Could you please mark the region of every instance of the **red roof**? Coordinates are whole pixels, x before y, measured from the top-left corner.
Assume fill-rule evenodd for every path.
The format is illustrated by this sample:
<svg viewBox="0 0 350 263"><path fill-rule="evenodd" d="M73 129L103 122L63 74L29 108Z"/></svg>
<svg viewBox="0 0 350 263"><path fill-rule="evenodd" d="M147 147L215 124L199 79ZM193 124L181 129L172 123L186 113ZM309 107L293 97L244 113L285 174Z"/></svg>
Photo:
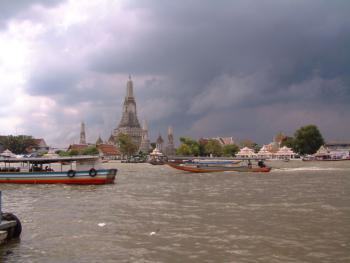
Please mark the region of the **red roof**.
<svg viewBox="0 0 350 263"><path fill-rule="evenodd" d="M96 146L98 147L97 148L103 155L108 156L113 156L120 155L120 153L117 148L116 146L108 144L100 144Z"/></svg>
<svg viewBox="0 0 350 263"><path fill-rule="evenodd" d="M73 144L68 147L68 151L72 151L72 150L80 152L87 148L89 146L86 144Z"/></svg>

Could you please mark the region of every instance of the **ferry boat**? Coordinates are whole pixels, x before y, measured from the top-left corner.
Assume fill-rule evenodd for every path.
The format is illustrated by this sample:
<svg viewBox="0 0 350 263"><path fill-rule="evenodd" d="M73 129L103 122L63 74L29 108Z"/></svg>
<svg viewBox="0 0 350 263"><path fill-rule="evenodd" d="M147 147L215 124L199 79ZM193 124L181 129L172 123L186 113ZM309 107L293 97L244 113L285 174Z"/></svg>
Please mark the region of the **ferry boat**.
<svg viewBox="0 0 350 263"><path fill-rule="evenodd" d="M21 184L85 184L83 185L91 184L95 185L100 184L113 184L117 173L117 169L101 169L101 159L97 156L76 156L74 157L41 158L8 158L0 159L0 183Z"/></svg>

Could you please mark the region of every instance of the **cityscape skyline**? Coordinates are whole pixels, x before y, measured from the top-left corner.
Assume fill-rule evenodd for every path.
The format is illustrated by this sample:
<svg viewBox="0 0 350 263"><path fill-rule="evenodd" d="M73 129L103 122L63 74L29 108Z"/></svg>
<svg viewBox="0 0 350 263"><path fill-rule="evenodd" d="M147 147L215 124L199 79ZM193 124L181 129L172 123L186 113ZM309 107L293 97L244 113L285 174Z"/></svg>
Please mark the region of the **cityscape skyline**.
<svg viewBox="0 0 350 263"><path fill-rule="evenodd" d="M160 131L165 138L168 125L173 126L176 145L180 136L199 137L232 137L236 140L251 139L261 144L270 142L278 131L292 136L294 131L303 125L316 124L327 141L339 140L350 141L349 101L350 97L350 52L347 47L350 42L350 1L224 1L217 3L210 1L180 1L171 3L156 1L113 1L109 0L77 1L56 0L48 1L33 0L22 2L2 2L0 18L0 89L3 99L0 114L1 125L0 134L26 134L45 138L48 144L60 147L79 140L80 125L83 120L86 125L87 141L94 142L100 135L105 141L121 119L126 82L130 73L134 82L134 91L137 102L139 121L148 120L150 140L155 141Z"/></svg>

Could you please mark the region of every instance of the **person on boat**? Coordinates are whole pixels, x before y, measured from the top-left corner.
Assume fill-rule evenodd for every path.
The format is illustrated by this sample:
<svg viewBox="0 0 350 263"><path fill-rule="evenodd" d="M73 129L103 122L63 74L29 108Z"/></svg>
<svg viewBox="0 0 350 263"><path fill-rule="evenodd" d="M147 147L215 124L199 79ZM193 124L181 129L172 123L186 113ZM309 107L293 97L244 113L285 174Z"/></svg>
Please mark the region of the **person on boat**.
<svg viewBox="0 0 350 263"><path fill-rule="evenodd" d="M260 160L259 162L258 160L258 166L261 168L266 167L266 166L263 161L264 160Z"/></svg>
<svg viewBox="0 0 350 263"><path fill-rule="evenodd" d="M248 163L248 168L252 168L252 164L249 158Z"/></svg>

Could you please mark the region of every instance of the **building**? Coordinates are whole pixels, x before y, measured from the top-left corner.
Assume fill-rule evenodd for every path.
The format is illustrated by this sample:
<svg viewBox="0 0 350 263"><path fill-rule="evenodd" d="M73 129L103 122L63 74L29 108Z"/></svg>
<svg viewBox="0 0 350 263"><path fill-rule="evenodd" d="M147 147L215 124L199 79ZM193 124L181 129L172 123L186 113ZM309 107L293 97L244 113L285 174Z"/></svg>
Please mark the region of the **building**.
<svg viewBox="0 0 350 263"><path fill-rule="evenodd" d="M275 155L277 159L291 159L296 157L296 153L290 148L286 147L288 146L284 146L280 148Z"/></svg>
<svg viewBox="0 0 350 263"><path fill-rule="evenodd" d="M236 155L237 157L244 158L252 158L256 157L256 155L254 151L254 150L251 149L247 147L245 147L241 149Z"/></svg>
<svg viewBox="0 0 350 263"><path fill-rule="evenodd" d="M221 146L230 145L236 144L235 143L233 137L215 137L211 138L202 138L198 141L200 141L200 143L205 144L210 140L215 140L219 142Z"/></svg>
<svg viewBox="0 0 350 263"><path fill-rule="evenodd" d="M156 141L156 146L155 150L156 148L158 152L162 153L164 152L163 145L164 141L161 135L160 133Z"/></svg>
<svg viewBox="0 0 350 263"><path fill-rule="evenodd" d="M140 125L137 115L136 102L133 91L133 83L130 76L127 82L126 94L123 105L123 109L122 116L121 120L119 124L112 134L114 142L115 143L118 135L122 133L129 135L134 143L139 147L141 146L142 137L144 133ZM111 141L113 140L108 140Z"/></svg>
<svg viewBox="0 0 350 263"><path fill-rule="evenodd" d="M81 124L80 139L79 145L80 144L86 144L86 137L85 128L85 124L83 121Z"/></svg>
<svg viewBox="0 0 350 263"><path fill-rule="evenodd" d="M102 139L100 135L96 141L96 145L98 145L103 144L103 140Z"/></svg>
<svg viewBox="0 0 350 263"><path fill-rule="evenodd" d="M325 144L325 148L329 151L330 155L335 157L338 158L349 158L350 156L350 142L329 142Z"/></svg>
<svg viewBox="0 0 350 263"><path fill-rule="evenodd" d="M121 154L120 153L115 145L107 144L98 144L96 146L99 152L99 154L103 159L112 160L120 159L121 158Z"/></svg>
<svg viewBox="0 0 350 263"><path fill-rule="evenodd" d="M88 144L72 144L68 147L67 151L75 151L79 153L80 153L88 147Z"/></svg>
<svg viewBox="0 0 350 263"><path fill-rule="evenodd" d="M235 144L234 139L233 141L233 137L216 137L212 139L219 141L218 142L223 146L227 145L231 145Z"/></svg>
<svg viewBox="0 0 350 263"><path fill-rule="evenodd" d="M174 142L173 129L170 125L168 128L168 141L166 146L165 153L167 156L171 156L175 155L176 152Z"/></svg>
<svg viewBox="0 0 350 263"><path fill-rule="evenodd" d="M149 138L148 133L148 126L147 121L144 121L143 126L143 131L141 143L139 149L139 151L142 151L144 153L149 153L151 151L151 147Z"/></svg>
<svg viewBox="0 0 350 263"><path fill-rule="evenodd" d="M49 146L48 146L43 138L38 138L40 139L33 139L34 141L34 145L26 148L26 151L29 153L33 153L35 152L40 154L45 153L47 153L49 150Z"/></svg>

